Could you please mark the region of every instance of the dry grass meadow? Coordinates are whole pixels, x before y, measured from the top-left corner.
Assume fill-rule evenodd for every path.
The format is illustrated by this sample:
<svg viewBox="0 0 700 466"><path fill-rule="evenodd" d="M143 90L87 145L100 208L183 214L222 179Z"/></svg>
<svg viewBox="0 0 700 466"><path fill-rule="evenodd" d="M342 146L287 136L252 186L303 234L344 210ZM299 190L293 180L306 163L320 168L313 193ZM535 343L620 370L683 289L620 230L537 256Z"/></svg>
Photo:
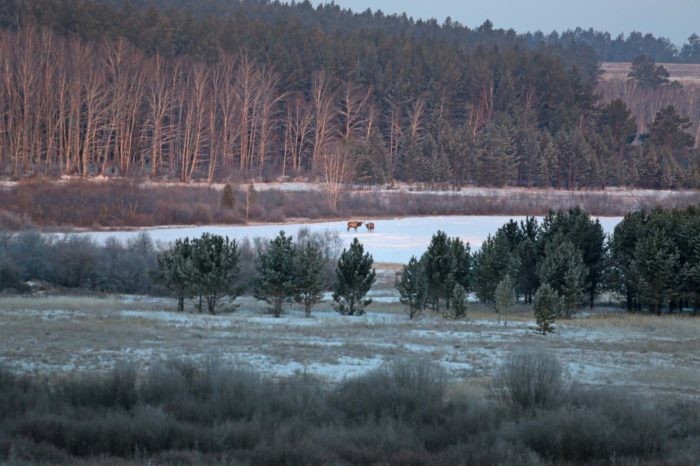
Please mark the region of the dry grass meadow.
<svg viewBox="0 0 700 466"><path fill-rule="evenodd" d="M700 398L697 370L700 365L700 319L684 316L631 315L614 308L597 308L592 312L582 312L574 319L556 322L556 333L545 336L534 333L534 320L525 306L508 315L508 325L498 324L496 314L479 304L471 304L466 319L457 320L427 312L411 322L390 288L395 267L384 264L373 303L364 317L343 317L333 311L329 301L319 305L311 318L304 318L301 310L290 305L280 320L268 315L265 305L250 298L238 298L235 313L230 303L216 316L172 312L176 304L169 299L135 296L56 296L0 297L0 364L18 372L52 376L106 372L119 362L134 362L145 368L159 360L191 358L195 361L215 360L247 366L276 378L305 372L336 383L397 359L428 359L440 363L450 375L453 389L484 393L491 376L507 355L523 349L544 348L561 359L573 380L592 386L623 386L642 395L668 394L687 399Z"/></svg>

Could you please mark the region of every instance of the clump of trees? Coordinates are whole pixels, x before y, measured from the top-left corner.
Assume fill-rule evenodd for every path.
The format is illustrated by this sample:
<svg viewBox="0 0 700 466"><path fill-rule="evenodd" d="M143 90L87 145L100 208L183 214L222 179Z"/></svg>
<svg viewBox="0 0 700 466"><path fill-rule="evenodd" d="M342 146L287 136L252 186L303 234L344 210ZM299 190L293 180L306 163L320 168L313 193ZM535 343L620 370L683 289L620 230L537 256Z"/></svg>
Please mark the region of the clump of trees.
<svg viewBox="0 0 700 466"><path fill-rule="evenodd" d="M158 256L158 270L154 275L178 299L178 310L183 311L186 298L197 298L197 310L202 311L202 303L206 302L208 311L213 314L216 310L216 304L223 296L232 301L244 290L251 289L255 297L270 303L274 317L281 317L284 303L294 301L304 306L305 316L310 317L313 306L320 302L324 291L333 284L328 278L328 272L337 260L338 239L329 233L312 233L302 228L296 241L282 231L274 239L267 241L256 240L255 252L251 251L250 243L246 242L244 248L239 248L236 242L217 235L203 234L200 238L192 240L187 238L179 240Z"/></svg>
<svg viewBox="0 0 700 466"><path fill-rule="evenodd" d="M696 312L700 307L700 210L697 206L686 209L668 210L654 210L650 212L638 212L626 215L622 222L617 225L610 241L610 253L614 276L612 288L624 295L627 309L639 311L646 308L658 314L665 310L671 312L691 308Z"/></svg>
<svg viewBox="0 0 700 466"><path fill-rule="evenodd" d="M623 293L628 310L647 310L657 313L700 308L700 212L696 206L687 209L642 211L627 215L611 237L606 237L599 222L579 208L549 213L540 223L532 216L520 222L511 220L486 239L479 250L470 254L469 245L438 231L420 260L413 257L397 276L395 286L412 319L427 306L438 312L442 308L460 317L464 310L454 300L456 285L468 293L473 292L481 302L492 305L501 319L519 302L532 306L541 333L549 333L556 318L568 318L585 305L592 307L597 297L603 292Z"/></svg>
<svg viewBox="0 0 700 466"><path fill-rule="evenodd" d="M197 310L202 313L205 302L209 314L215 314L218 301L224 297L234 300L240 291L240 286L237 279L240 268L239 262L240 254L237 243L219 235L204 233L200 238L192 239L177 240L173 246L161 254L158 259L158 271L155 275L157 280L173 292L177 298L179 311L183 311L185 298L197 297Z"/></svg>

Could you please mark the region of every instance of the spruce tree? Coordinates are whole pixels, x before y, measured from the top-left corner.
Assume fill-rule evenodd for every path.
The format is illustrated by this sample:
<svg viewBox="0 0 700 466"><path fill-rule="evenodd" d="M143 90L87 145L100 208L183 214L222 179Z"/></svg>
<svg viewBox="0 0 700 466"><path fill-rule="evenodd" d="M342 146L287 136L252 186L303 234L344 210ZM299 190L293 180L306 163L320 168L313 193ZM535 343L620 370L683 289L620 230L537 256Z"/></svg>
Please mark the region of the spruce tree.
<svg viewBox="0 0 700 466"><path fill-rule="evenodd" d="M401 272L397 277L395 283L395 288L399 291L401 303L408 306L409 312L409 318L412 319L421 312L425 304L427 291L427 285L422 265L413 255L406 266L404 265Z"/></svg>
<svg viewBox="0 0 700 466"><path fill-rule="evenodd" d="M373 300L365 298L376 279L376 273L372 267L373 259L369 253L365 253L362 245L356 237L348 248L342 251L336 270L336 282L334 287L333 298L336 304L336 311L343 315L358 316L364 314L366 308Z"/></svg>
<svg viewBox="0 0 700 466"><path fill-rule="evenodd" d="M325 265L322 251L316 243L311 241L306 241L303 245L299 247L295 255L294 300L298 303L303 304L306 318L311 316L311 308L316 304L320 302L323 295L324 283L323 273Z"/></svg>
<svg viewBox="0 0 700 466"><path fill-rule="evenodd" d="M280 317L283 303L293 298L296 289L295 276L295 253L291 236L286 236L284 231L280 231L279 235L268 243L266 248L259 248L256 263L257 277L254 284L254 296L271 304L274 317Z"/></svg>
<svg viewBox="0 0 700 466"><path fill-rule="evenodd" d="M504 318L504 325L507 324L507 315L511 312L516 302L514 284L509 274L505 274L507 275L501 280L496 288L495 295L495 309L498 315L498 321L500 325L501 314Z"/></svg>
<svg viewBox="0 0 700 466"><path fill-rule="evenodd" d="M560 313L559 309L561 304L561 300L557 292L549 285L544 282L538 289L533 298L533 311L537 324L537 331L543 334L554 332L553 324L557 315Z"/></svg>

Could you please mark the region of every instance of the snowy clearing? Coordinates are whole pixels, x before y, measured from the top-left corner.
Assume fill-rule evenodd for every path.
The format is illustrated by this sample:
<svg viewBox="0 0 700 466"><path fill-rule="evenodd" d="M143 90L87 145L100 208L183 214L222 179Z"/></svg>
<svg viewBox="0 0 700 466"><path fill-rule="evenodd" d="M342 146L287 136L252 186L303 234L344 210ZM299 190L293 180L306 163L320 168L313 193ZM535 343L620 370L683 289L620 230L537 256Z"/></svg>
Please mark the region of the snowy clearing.
<svg viewBox="0 0 700 466"><path fill-rule="evenodd" d="M507 326L498 325L495 314L472 307L466 320L455 320L427 314L410 322L400 305L380 302L373 304L366 315L359 317L343 317L333 311L330 303L324 302L314 312L312 318L304 318L302 309L290 308L279 320L267 314L265 306L251 298L238 298L238 311L215 316L172 312L176 304L168 299L114 296L104 298L62 297L0 297L0 363L14 370L42 374L58 374L106 371L119 361L132 361L146 368L155 361L171 358L192 358L198 362L213 358L250 367L265 374L282 377L299 372L305 372L333 382L358 375L396 358L428 358L441 364L456 383L465 382L483 386L508 353L526 348L541 347L556 353L576 380L587 385L622 385L640 393L652 394L667 393L689 398L700 397L697 381L697 369L700 365L700 320L686 317L629 315L618 311L605 312L597 310L571 320L557 322L556 334L544 336L533 333L534 322L529 312L524 310L511 316Z"/></svg>
<svg viewBox="0 0 700 466"><path fill-rule="evenodd" d="M526 217L512 216L437 216L435 217L411 217L395 219L375 219L376 230L372 233L368 233L363 225L356 234L353 230L347 232L346 221L311 223L274 224L245 226L212 226L190 227L148 228L133 231L104 231L79 233L91 236L101 243L111 236L123 240L133 238L141 232L148 232L155 242L167 243L183 237L198 237L205 232L223 235L239 240L257 237L269 239L277 235L281 229L294 236L302 228L308 228L311 232L337 231L346 246L356 237L362 242L366 250L372 254L376 262L397 263L407 263L412 254L418 256L425 251L433 234L438 230L444 230L450 237L457 236L477 249L488 235L494 233L500 227L511 219L521 221ZM605 232L610 234L623 217L601 217L599 219Z"/></svg>

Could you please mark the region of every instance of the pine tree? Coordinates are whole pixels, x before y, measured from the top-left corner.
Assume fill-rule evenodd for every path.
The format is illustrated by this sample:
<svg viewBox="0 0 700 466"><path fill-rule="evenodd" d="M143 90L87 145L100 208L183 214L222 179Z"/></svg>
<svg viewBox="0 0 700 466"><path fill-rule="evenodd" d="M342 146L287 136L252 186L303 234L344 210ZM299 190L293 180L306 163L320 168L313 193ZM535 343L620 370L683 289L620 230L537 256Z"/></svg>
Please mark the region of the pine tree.
<svg viewBox="0 0 700 466"><path fill-rule="evenodd" d="M498 321L500 325L501 314L504 318L504 325L507 325L507 316L511 311L516 303L516 299L514 285L510 275L507 274L498 284L495 291L495 309L498 315Z"/></svg>
<svg viewBox="0 0 700 466"><path fill-rule="evenodd" d="M495 299L495 291L498 284L505 275L516 276L519 268L518 259L511 253L508 239L502 234L498 234L494 236L489 235L482 245L480 250L474 254L473 263L473 277L474 291L481 302L493 303Z"/></svg>
<svg viewBox="0 0 700 466"><path fill-rule="evenodd" d="M425 276L421 262L418 261L415 256L412 256L407 265L404 265L401 272L397 277L395 283L395 288L399 291L401 303L408 306L409 310L409 318L412 319L421 312L426 302L427 286Z"/></svg>
<svg viewBox="0 0 700 466"><path fill-rule="evenodd" d="M537 325L537 331L543 334L552 333L554 330L553 324L560 311L561 300L557 292L549 285L544 282L538 289L533 298L533 310Z"/></svg>
<svg viewBox="0 0 700 466"><path fill-rule="evenodd" d="M156 281L160 283L170 290L175 294L177 301L177 310L180 312L184 311L184 303L186 298L192 295L192 291L193 267L192 262L192 249L189 238L185 238L176 240L173 245L158 256L158 271L155 277Z"/></svg>
<svg viewBox="0 0 700 466"><path fill-rule="evenodd" d="M362 244L355 238L348 249L344 249L339 259L336 271L336 282L334 288L333 299L336 304L336 311L343 315L356 316L364 315L365 307L371 304L372 300L365 297L376 280L376 273L372 267L373 259L369 253L365 253Z"/></svg>
<svg viewBox="0 0 700 466"><path fill-rule="evenodd" d="M431 304L434 311L438 312L440 308L440 300L448 298L454 286L454 281L452 261L452 256L449 239L443 231L439 231L432 236L431 242L426 251L421 258L426 280L427 288L427 300Z"/></svg>
<svg viewBox="0 0 700 466"><path fill-rule="evenodd" d="M639 293L642 304L646 304L655 313L659 316L664 305L668 305L670 301L674 296L676 291L680 274L680 262L679 251L673 243L672 238L664 231L657 229L639 240L636 245L631 263L630 271Z"/></svg>
<svg viewBox="0 0 700 466"><path fill-rule="evenodd" d="M203 300L206 301L208 313L216 314L216 305L219 298L225 296L235 299L238 292L238 287L236 281L239 270L239 253L237 244L235 240L231 241L226 237L204 233L200 238L192 241L192 282L199 298L198 305L199 312L203 311Z"/></svg>
<svg viewBox="0 0 700 466"><path fill-rule="evenodd" d="M284 231L280 231L279 235L268 243L266 248L259 248L256 263L256 270L258 275L255 281L254 292L256 297L271 304L274 317L280 317L283 303L293 298L295 291L295 253L291 236L286 236Z"/></svg>
<svg viewBox="0 0 700 466"><path fill-rule="evenodd" d="M306 241L295 254L295 259L294 298L296 302L304 305L306 318L311 316L311 308L316 304L320 302L323 295L324 281L323 273L325 265L323 254L317 244L311 241Z"/></svg>
<svg viewBox="0 0 700 466"><path fill-rule="evenodd" d="M460 284L456 284L452 292L452 306L453 314L456 318L460 318L464 316L466 312L467 300L467 294L464 288Z"/></svg>
<svg viewBox="0 0 700 466"><path fill-rule="evenodd" d="M584 297L586 268L581 257L581 252L570 241L564 241L561 236L556 236L546 245L544 257L538 267L538 275L541 282L550 285L562 299L562 309L568 318L582 302Z"/></svg>
<svg viewBox="0 0 700 466"><path fill-rule="evenodd" d="M455 283L461 285L468 293L471 289L471 261L470 244L462 242L462 240L458 237L454 237L449 240L450 252L451 256L452 276Z"/></svg>

